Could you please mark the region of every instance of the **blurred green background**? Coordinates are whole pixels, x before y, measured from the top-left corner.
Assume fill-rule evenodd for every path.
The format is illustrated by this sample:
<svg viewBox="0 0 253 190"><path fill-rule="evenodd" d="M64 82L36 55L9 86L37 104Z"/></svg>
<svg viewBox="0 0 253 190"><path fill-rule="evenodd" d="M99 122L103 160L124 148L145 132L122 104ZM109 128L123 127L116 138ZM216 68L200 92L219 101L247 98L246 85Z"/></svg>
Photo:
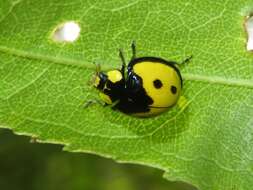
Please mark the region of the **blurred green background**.
<svg viewBox="0 0 253 190"><path fill-rule="evenodd" d="M129 164L119 164L110 159L106 159L98 156L82 153L71 153L62 151L62 146L58 145L31 143L29 137L15 135L9 130L0 129L0 190L54 190L58 189L65 190L146 190L190 190L195 189L188 185L178 182L170 182L162 178L163 172L157 169L152 168L139 165Z"/></svg>

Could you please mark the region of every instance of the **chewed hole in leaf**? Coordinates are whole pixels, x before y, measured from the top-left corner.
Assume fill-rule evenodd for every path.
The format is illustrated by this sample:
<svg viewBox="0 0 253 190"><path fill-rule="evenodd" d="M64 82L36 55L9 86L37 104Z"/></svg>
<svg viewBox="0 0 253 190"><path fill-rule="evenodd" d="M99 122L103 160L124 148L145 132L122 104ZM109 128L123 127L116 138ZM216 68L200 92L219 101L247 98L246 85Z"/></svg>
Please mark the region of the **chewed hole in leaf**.
<svg viewBox="0 0 253 190"><path fill-rule="evenodd" d="M78 23L77 23L73 21L69 21L59 25L60 26L57 26L53 33L52 37L54 41L59 42L73 42L77 40L80 34L81 29Z"/></svg>
<svg viewBox="0 0 253 190"><path fill-rule="evenodd" d="M253 49L253 16L251 16L247 18L245 25L246 30L248 35L247 48L248 51L252 51Z"/></svg>

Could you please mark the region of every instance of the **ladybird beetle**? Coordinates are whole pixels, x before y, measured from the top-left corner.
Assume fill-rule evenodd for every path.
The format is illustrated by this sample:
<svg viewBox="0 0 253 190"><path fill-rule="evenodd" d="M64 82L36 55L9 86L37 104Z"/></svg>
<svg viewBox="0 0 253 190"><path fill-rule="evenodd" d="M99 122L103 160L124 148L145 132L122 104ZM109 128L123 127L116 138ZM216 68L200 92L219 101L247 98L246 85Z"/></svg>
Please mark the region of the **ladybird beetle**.
<svg viewBox="0 0 253 190"><path fill-rule="evenodd" d="M94 85L100 92L100 96L103 102L107 105L111 105L113 109L119 110L124 113L140 117L146 117L158 115L176 104L180 96L183 83L181 75L176 62L164 60L164 59L156 57L136 57L136 49L134 41L132 44L132 57L126 69L126 63L122 52L120 49L119 53L122 63L121 69L117 69L106 72L108 73L97 71ZM192 57L185 59L182 63L188 62Z"/></svg>

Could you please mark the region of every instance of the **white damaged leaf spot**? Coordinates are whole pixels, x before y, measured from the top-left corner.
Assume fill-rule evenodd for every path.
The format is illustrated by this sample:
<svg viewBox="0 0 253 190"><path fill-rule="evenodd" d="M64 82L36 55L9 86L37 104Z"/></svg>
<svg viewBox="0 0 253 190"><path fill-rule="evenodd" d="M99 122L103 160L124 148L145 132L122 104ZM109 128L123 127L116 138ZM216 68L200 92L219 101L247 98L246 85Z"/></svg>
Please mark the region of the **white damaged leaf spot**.
<svg viewBox="0 0 253 190"><path fill-rule="evenodd" d="M245 26L248 37L247 44L247 50L249 51L253 51L253 16L251 16L247 18L246 21Z"/></svg>
<svg viewBox="0 0 253 190"><path fill-rule="evenodd" d="M77 40L80 35L81 28L80 28L79 24L73 21L68 21L70 22L66 22L58 26L54 31L52 35L53 40L57 42L73 42Z"/></svg>

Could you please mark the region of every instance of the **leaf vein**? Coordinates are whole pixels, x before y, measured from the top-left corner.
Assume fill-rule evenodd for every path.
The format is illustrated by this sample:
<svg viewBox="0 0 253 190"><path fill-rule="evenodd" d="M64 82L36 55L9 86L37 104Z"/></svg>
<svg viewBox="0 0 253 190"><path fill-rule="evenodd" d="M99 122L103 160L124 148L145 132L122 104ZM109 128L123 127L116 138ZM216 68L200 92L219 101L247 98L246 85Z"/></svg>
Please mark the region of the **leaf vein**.
<svg viewBox="0 0 253 190"><path fill-rule="evenodd" d="M95 70L95 66L88 61L82 61L65 58L62 58L37 54L32 53L21 50L16 49L3 46L0 45L0 52L7 54L9 54L15 56L20 57L37 60L42 60L48 62L54 62L52 63L68 66L83 68L87 68L90 69ZM226 85L240 87L253 88L253 80L245 79L229 79L217 76L208 76L196 74L192 74L186 73L183 76L185 80L201 82L212 84ZM102 67L106 70L113 69L109 66Z"/></svg>

